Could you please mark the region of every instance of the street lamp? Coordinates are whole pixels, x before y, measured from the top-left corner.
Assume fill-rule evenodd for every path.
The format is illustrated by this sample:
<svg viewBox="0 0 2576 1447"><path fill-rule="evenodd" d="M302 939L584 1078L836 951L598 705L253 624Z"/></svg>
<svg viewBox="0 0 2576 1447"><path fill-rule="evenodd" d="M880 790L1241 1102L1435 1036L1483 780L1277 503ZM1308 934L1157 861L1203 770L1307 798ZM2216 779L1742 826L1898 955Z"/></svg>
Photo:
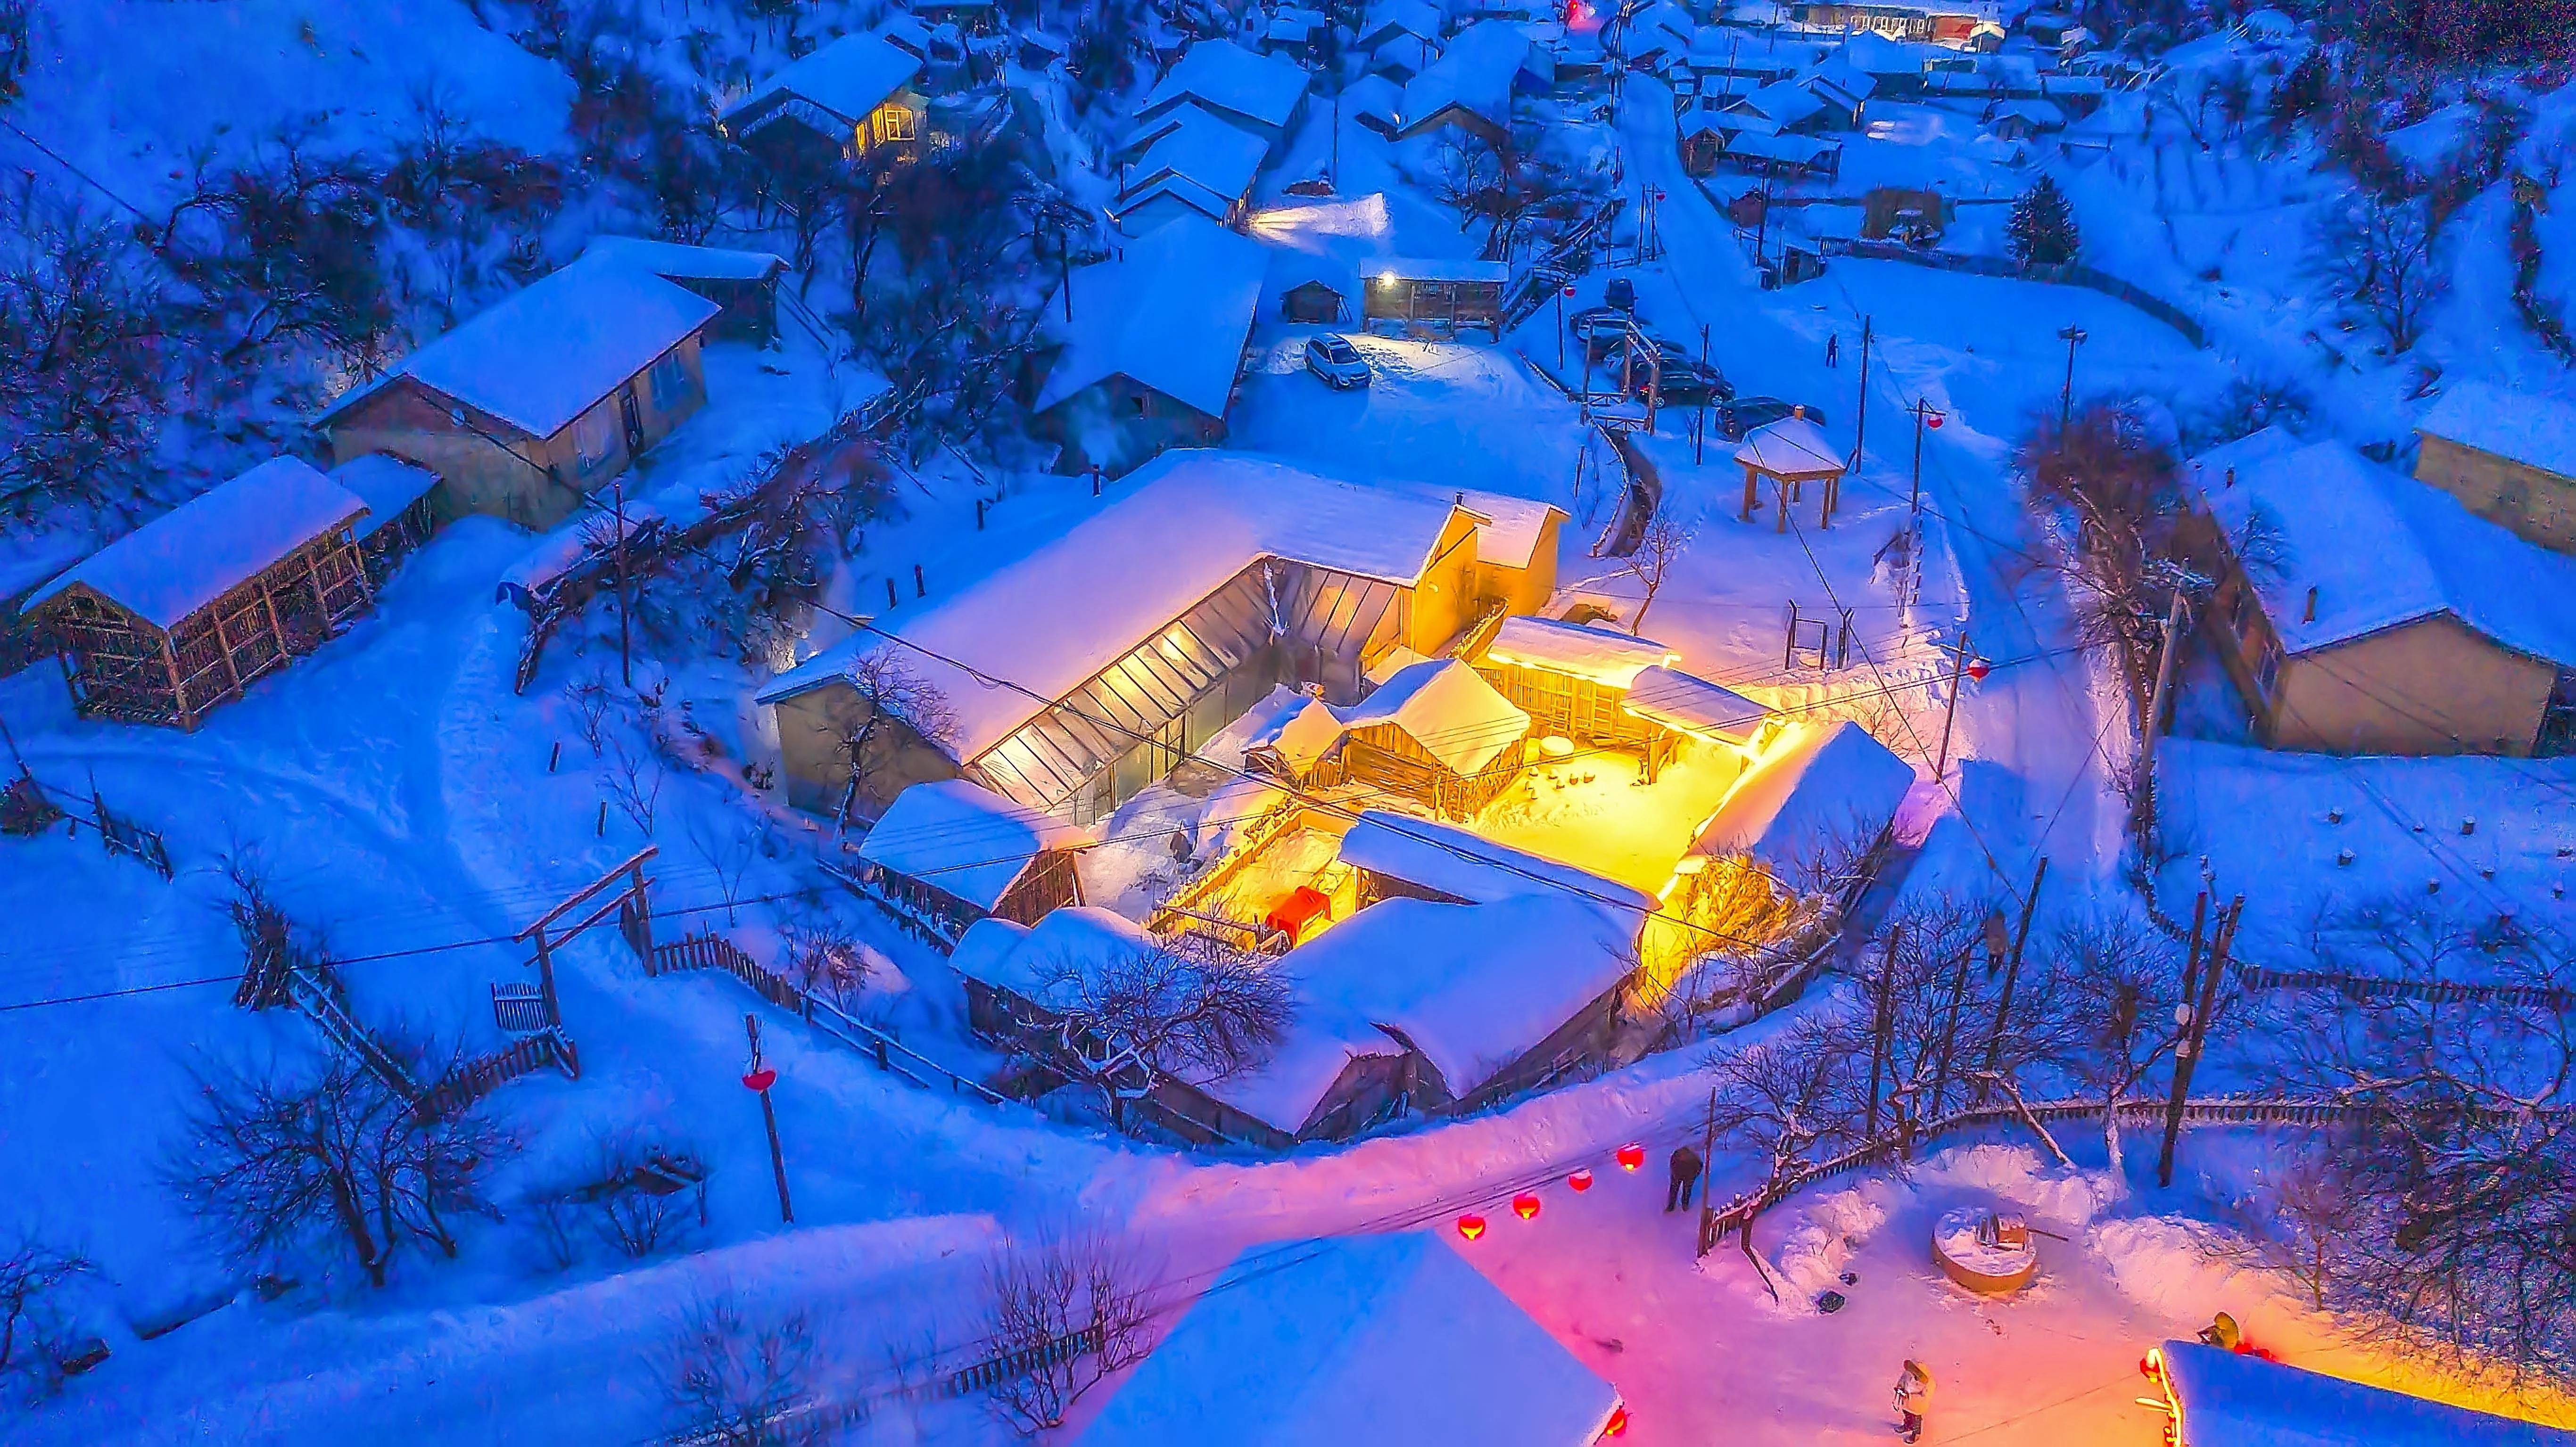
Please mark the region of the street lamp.
<svg viewBox="0 0 2576 1447"><path fill-rule="evenodd" d="M2070 325L2057 331L2057 336L2068 343L2068 357L2061 398L2060 434L2064 434L2071 420L2071 397L2076 349L2088 339L2088 334L2081 326Z"/></svg>

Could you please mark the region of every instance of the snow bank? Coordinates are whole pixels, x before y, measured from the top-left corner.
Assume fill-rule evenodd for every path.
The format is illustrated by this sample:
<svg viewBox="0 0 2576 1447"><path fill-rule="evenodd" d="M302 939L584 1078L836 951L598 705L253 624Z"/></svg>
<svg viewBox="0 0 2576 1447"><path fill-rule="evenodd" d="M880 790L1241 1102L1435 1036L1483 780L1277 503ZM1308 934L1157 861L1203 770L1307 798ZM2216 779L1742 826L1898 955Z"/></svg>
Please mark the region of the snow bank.
<svg viewBox="0 0 2576 1447"><path fill-rule="evenodd" d="M2114 1196L2107 1178L2096 1174L2066 1171L2046 1166L2034 1146L1983 1143L1941 1151L1929 1158L1917 1174L1923 1181L1949 1186L1973 1188L2023 1208L2041 1220L2067 1227L2085 1227Z"/></svg>
<svg viewBox="0 0 2576 1447"><path fill-rule="evenodd" d="M1818 1294L1841 1286L1840 1277L1861 1245L1885 1223L1890 1213L1895 1188L1887 1182L1873 1179L1855 1187L1817 1197L1805 1207L1800 1220L1786 1231L1772 1255L1772 1269L1779 1282L1782 1309L1793 1314L1812 1314Z"/></svg>

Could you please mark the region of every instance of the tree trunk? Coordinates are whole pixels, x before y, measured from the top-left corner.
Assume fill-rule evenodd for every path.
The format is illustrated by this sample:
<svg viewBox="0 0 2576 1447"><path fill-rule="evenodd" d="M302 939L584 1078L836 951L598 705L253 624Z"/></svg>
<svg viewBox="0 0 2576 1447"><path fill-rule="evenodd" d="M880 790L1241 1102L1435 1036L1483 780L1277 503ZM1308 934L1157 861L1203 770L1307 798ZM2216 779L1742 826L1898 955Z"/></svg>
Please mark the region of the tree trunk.
<svg viewBox="0 0 2576 1447"><path fill-rule="evenodd" d="M382 1287L386 1283L385 1263L353 1183L346 1172L335 1165L330 1168L330 1194L333 1209L367 1273L371 1286Z"/></svg>
<svg viewBox="0 0 2576 1447"><path fill-rule="evenodd" d="M2114 1093L2105 1099L2104 1126L2108 1170L2115 1195L2125 1195L2118 1109L2119 1095Z"/></svg>

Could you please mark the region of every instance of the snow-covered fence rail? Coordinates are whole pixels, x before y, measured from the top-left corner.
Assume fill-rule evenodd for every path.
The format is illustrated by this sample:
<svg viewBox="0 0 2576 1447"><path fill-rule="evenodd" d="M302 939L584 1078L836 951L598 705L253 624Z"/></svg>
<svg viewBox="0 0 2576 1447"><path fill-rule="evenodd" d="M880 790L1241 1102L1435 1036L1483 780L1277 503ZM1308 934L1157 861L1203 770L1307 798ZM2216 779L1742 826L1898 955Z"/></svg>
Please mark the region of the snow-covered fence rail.
<svg viewBox="0 0 2576 1447"><path fill-rule="evenodd" d="M1913 249L1896 243L1825 237L1819 241L1820 254L1897 261L1924 267L2004 278L2083 287L2109 295L2169 325L2196 347L2207 346L2206 332L2198 320L2180 308L2121 279L2079 264L2021 266L2005 258Z"/></svg>
<svg viewBox="0 0 2576 1447"><path fill-rule="evenodd" d="M2254 966L2238 966L2237 976L2247 990L2328 990L2352 999L2410 999L2431 1002L2471 1002L2539 1005L2562 1011L2576 1008L2576 991L2560 987L2449 981L2417 981L2325 971L2293 971Z"/></svg>
<svg viewBox="0 0 2576 1447"><path fill-rule="evenodd" d="M354 1056L407 1101L417 1108L427 1093L402 1062L372 1036L345 1008L328 987L306 970L288 969L283 980L285 1000L310 1019L336 1045Z"/></svg>
<svg viewBox="0 0 2576 1447"><path fill-rule="evenodd" d="M1101 1348L1102 1330L1095 1326L1028 1347L987 1357L945 1377L940 1384L944 1395L954 1397L987 1390L1052 1366L1097 1353Z"/></svg>
<svg viewBox="0 0 2576 1447"><path fill-rule="evenodd" d="M529 1036L500 1051L463 1063L430 1088L416 1103L416 1112L426 1118L448 1116L474 1103L507 1082L546 1068L558 1069L569 1078L579 1078L580 1070L577 1053L570 1039L558 1029L549 1029Z"/></svg>

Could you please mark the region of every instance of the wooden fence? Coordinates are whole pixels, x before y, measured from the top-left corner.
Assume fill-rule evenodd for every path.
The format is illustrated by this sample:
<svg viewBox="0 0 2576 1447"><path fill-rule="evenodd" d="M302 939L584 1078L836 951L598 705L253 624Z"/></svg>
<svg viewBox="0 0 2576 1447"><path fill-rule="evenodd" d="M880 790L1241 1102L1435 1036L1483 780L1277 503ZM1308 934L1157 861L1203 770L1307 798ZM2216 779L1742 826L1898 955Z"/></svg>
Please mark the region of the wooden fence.
<svg viewBox="0 0 2576 1447"><path fill-rule="evenodd" d="M580 1077L579 1058L571 1040L557 1028L530 1035L502 1050L462 1064L419 1097L415 1109L424 1118L438 1118L456 1113L510 1081L546 1068L559 1069L568 1079Z"/></svg>
<svg viewBox="0 0 2576 1447"><path fill-rule="evenodd" d="M1091 1327L1029 1347L989 1356L943 1378L943 1395L954 1397L991 1389L1003 1383L1026 1377L1042 1369L1099 1352L1102 1334L1098 1327Z"/></svg>
<svg viewBox="0 0 2576 1447"><path fill-rule="evenodd" d="M2351 999L2413 999L2431 1002L2473 1002L2538 1005L2561 1011L2576 1008L2576 991L2552 986L2409 980L2324 971L2293 971L2241 965L2236 972L2242 986L2249 990L2328 990Z"/></svg>

